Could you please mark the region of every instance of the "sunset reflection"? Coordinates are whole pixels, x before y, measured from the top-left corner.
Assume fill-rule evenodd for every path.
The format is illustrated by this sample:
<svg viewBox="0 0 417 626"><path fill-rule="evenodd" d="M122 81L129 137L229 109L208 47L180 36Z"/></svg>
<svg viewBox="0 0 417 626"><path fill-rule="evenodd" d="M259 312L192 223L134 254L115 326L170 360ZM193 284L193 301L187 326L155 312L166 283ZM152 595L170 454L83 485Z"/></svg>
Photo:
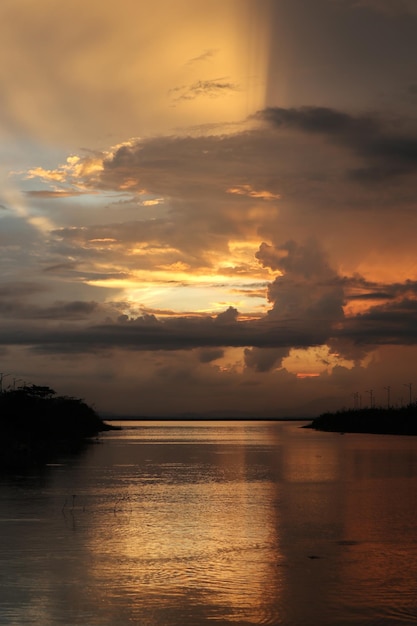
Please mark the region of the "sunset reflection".
<svg viewBox="0 0 417 626"><path fill-rule="evenodd" d="M104 511L101 518L95 518L96 525L86 547L90 555L90 576L113 596L131 603L131 613L143 614L144 610L159 614L158 606L161 595L168 598L172 611L181 610L187 604L215 618L219 615L235 620L254 622L267 615L273 605L278 607L282 572L276 567L280 559L275 486L268 481L259 479L257 465L263 462L262 450L252 447L247 425L233 426L233 437L241 442L238 446L227 443L230 432L223 427L226 444L221 439L196 448L194 441L132 446L142 459L137 467L126 464L125 493L129 495L119 500L117 512ZM112 565L117 544L117 585Z"/></svg>
<svg viewBox="0 0 417 626"><path fill-rule="evenodd" d="M0 623L40 623L50 626L62 623L78 626L124 626L131 623L152 626L190 626L267 624L345 626L393 623L409 626L415 623L417 566L415 515L417 503L417 451L414 438L320 433L300 428L298 423L166 422L131 425L108 434L100 445L91 445L79 459L66 458L43 473L3 479L0 488L0 553L5 574L0 587Z"/></svg>

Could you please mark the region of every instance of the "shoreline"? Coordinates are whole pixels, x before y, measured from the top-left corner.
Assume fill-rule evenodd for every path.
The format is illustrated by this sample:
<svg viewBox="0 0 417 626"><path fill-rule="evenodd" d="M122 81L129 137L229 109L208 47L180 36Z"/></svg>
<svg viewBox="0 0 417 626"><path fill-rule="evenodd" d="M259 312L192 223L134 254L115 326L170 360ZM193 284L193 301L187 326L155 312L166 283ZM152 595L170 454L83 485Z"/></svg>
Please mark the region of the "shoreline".
<svg viewBox="0 0 417 626"><path fill-rule="evenodd" d="M359 409L343 410L332 413L326 413L322 414L303 427L327 432L348 433L358 433L417 436L417 405L414 403L405 407L397 408L386 408L378 407Z"/></svg>

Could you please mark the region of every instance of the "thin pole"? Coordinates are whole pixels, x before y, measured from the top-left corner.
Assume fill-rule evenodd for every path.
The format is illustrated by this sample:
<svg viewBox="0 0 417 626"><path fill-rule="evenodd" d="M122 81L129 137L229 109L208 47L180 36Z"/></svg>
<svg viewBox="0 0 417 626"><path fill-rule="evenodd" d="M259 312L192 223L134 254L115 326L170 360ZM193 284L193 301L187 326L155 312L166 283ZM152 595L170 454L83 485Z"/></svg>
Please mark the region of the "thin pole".
<svg viewBox="0 0 417 626"><path fill-rule="evenodd" d="M390 393L391 387L389 386L385 386L384 388L387 392L387 407L389 410L390 406Z"/></svg>
<svg viewBox="0 0 417 626"><path fill-rule="evenodd" d="M372 409L374 404L373 399L373 389L369 389L371 390L365 390L367 391L365 392L370 394L370 406Z"/></svg>
<svg viewBox="0 0 417 626"><path fill-rule="evenodd" d="M413 404L412 403L412 384L411 382L409 383L405 383L404 386L408 387L409 391L409 405Z"/></svg>

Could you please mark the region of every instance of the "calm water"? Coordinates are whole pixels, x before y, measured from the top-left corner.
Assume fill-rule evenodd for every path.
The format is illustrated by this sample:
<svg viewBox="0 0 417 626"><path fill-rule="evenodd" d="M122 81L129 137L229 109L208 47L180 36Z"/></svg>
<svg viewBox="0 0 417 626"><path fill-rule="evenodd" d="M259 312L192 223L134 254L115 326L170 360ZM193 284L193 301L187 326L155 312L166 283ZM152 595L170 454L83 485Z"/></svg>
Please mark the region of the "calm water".
<svg viewBox="0 0 417 626"><path fill-rule="evenodd" d="M121 431L106 433L77 458L65 458L41 471L14 477L0 477L0 625L157 626L245 626L257 624L325 626L417 624L417 438L364 435L340 435L300 429L300 423L234 422L126 423Z"/></svg>

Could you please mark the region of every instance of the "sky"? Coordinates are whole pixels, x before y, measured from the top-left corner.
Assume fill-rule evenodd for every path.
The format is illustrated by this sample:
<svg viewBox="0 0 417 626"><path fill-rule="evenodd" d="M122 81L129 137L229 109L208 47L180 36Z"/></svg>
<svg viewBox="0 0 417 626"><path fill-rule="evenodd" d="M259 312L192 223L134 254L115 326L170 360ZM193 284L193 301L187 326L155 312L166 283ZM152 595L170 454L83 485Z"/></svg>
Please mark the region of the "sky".
<svg viewBox="0 0 417 626"><path fill-rule="evenodd" d="M413 0L211 0L98 1L2 0L0 7L0 142L0 377L4 388L30 384L48 385L61 394L78 396L105 414L218 417L311 417L328 410L370 405L403 404L417 396L417 3Z"/></svg>

